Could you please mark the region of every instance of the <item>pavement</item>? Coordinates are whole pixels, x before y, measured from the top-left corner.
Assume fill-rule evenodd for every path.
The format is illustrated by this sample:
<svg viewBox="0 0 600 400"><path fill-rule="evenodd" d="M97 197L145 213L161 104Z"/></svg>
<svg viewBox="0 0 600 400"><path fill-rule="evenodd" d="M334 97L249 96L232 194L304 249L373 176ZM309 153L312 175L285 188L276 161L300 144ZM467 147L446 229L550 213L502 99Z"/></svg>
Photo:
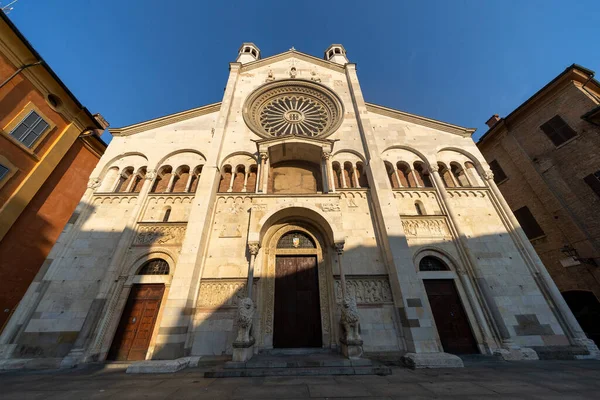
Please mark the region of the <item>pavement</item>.
<svg viewBox="0 0 600 400"><path fill-rule="evenodd" d="M89 365L77 369L53 371L14 371L0 373L0 400L73 399L209 399L213 400L230 399L370 399L453 399L600 399L600 361L534 361L508 362L492 360L465 361L465 368L459 369L412 370L394 366L390 376L319 376L297 377L231 378L218 379L202 377L207 368L190 368L171 374L149 374L139 375L125 374L126 365Z"/></svg>

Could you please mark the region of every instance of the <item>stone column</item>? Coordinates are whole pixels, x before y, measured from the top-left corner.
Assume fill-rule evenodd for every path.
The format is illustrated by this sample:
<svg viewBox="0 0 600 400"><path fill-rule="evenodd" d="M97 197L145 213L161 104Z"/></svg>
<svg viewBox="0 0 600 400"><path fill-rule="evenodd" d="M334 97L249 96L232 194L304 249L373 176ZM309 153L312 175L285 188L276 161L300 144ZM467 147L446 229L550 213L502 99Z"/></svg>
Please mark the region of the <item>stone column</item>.
<svg viewBox="0 0 600 400"><path fill-rule="evenodd" d="M266 152L261 152L261 185L262 191L263 193L267 193L268 189L268 185L269 173L270 164L268 154L268 152L264 151Z"/></svg>
<svg viewBox="0 0 600 400"><path fill-rule="evenodd" d="M355 165L353 165L352 168L354 181L355 183L355 188L360 188L360 186L358 172Z"/></svg>
<svg viewBox="0 0 600 400"><path fill-rule="evenodd" d="M230 180L229 187L227 191L228 192L232 192L233 190L233 186L235 178L237 172L232 165L231 170L231 175Z"/></svg>
<svg viewBox="0 0 600 400"><path fill-rule="evenodd" d="M465 255L466 261L470 264L474 279L475 286L481 295L479 298L479 304L482 308L487 310L495 327L503 348L502 351L491 349L498 355L508 360L523 359L537 359L537 355L532 349L524 348L515 345L512 340L503 318L490 290L486 280L480 274L477 265L476 259L470 251L467 238L461 227L458 217L454 210L449 198L447 190L439 173L439 168L436 164L430 167L430 174L434 180L434 185L442 201L443 206L446 210L451 224L458 237L458 243L459 251ZM488 335L490 334L485 318L480 312L476 299L475 293L471 292L469 295L477 320L478 324L481 328L486 340L486 343L489 348L496 347L491 345ZM472 287L470 282L464 283L470 279L463 274L459 274L467 292Z"/></svg>
<svg viewBox="0 0 600 400"><path fill-rule="evenodd" d="M410 175L411 173L415 182L415 187L420 188L418 187L422 187L422 186L417 178L415 170L412 167L410 170Z"/></svg>
<svg viewBox="0 0 600 400"><path fill-rule="evenodd" d="M268 153L265 151L262 152L259 153L260 161L259 167L257 173L257 185L256 192L262 192L263 190L263 183L262 185L264 172L267 156L268 158Z"/></svg>
<svg viewBox="0 0 600 400"><path fill-rule="evenodd" d="M340 173L342 184L342 188L346 189L347 187L347 183L345 177L345 167L344 165L340 165Z"/></svg>
<svg viewBox="0 0 600 400"><path fill-rule="evenodd" d="M244 176L244 182L242 192L247 192L247 183L248 177L250 173L250 167L246 167L246 165L244 171L245 171Z"/></svg>
<svg viewBox="0 0 600 400"><path fill-rule="evenodd" d="M169 193L172 192L173 187L176 174L175 172L172 172L167 186L165 190L165 193Z"/></svg>
<svg viewBox="0 0 600 400"><path fill-rule="evenodd" d="M329 187L329 192L335 193L335 181L334 183L335 176L335 172L333 171L331 159L331 152L326 151L328 152L323 152L323 157L325 158L326 164L326 168L328 177Z"/></svg>
<svg viewBox="0 0 600 400"><path fill-rule="evenodd" d="M332 191L331 188L331 182L329 170L328 161L330 157L330 153L328 152L323 152L321 156L321 165L323 188L323 193L328 193Z"/></svg>
<svg viewBox="0 0 600 400"><path fill-rule="evenodd" d="M251 359L253 355L253 346L256 340L252 335L252 328L255 308L252 297L254 266L255 258L258 253L260 247L258 242L249 242L248 246L250 254L250 260L248 270L247 284L246 286L247 296L241 300L238 306L237 321L237 327L238 331L236 339L232 344L233 350L232 361L237 363L240 362L245 362Z"/></svg>
<svg viewBox="0 0 600 400"><path fill-rule="evenodd" d="M342 337L340 339L342 354L346 357L352 359L356 359L361 357L363 353L363 342L360 335L360 324L358 308L356 303L356 299L350 295L347 291L345 275L342 263L343 256L344 242L334 243L334 247L337 254L339 272L340 276L340 282L342 294L341 323L343 327Z"/></svg>
<svg viewBox="0 0 600 400"><path fill-rule="evenodd" d="M520 250L525 253L529 260L525 260L530 269L534 279L541 291L554 307L557 318L572 343L578 345L586 347L592 356L596 358L600 357L600 351L594 342L588 338L573 314L536 252L497 186L493 179L493 174L491 170L486 170L481 174L486 184L491 190L492 199L499 205L511 229L514 233L513 239Z"/></svg>
<svg viewBox="0 0 600 400"><path fill-rule="evenodd" d="M404 187L403 186L400 179L399 178L398 170L395 166L394 168L394 172L397 182L398 188ZM392 189L393 187L393 183L391 183Z"/></svg>
<svg viewBox="0 0 600 400"><path fill-rule="evenodd" d="M191 184L193 178L195 174L190 171L188 178L188 182L187 180L186 185L184 190L187 194L190 190Z"/></svg>
<svg viewBox="0 0 600 400"><path fill-rule="evenodd" d="M131 179L127 186L126 191L127 193L131 193L131 190L135 182L137 177L137 173L133 172L132 171L131 178Z"/></svg>

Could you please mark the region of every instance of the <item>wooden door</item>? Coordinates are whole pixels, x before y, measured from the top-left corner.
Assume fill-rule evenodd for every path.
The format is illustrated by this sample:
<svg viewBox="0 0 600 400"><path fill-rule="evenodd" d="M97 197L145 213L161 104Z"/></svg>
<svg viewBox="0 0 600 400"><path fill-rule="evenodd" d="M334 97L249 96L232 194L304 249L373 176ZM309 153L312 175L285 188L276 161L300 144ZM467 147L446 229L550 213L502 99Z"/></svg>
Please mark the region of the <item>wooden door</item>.
<svg viewBox="0 0 600 400"><path fill-rule="evenodd" d="M322 341L317 264L317 260L315 256L276 256L276 272L274 318L274 336L273 341L274 347L281 348L316 347L322 347Z"/></svg>
<svg viewBox="0 0 600 400"><path fill-rule="evenodd" d="M132 360L144 360L147 352L165 288L163 284L145 284L133 286L123 313L109 353L108 359L123 361Z"/></svg>
<svg viewBox="0 0 600 400"><path fill-rule="evenodd" d="M453 280L424 280L424 283L440 339L445 352L456 354L467 354L478 353L478 349L469 325L468 320Z"/></svg>

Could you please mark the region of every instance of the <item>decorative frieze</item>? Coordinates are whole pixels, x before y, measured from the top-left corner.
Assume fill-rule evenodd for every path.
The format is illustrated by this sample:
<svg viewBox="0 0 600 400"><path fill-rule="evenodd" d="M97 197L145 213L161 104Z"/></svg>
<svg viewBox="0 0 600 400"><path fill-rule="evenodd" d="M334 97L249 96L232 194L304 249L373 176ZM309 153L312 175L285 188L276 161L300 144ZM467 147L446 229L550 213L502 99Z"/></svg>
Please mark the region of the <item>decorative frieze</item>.
<svg viewBox="0 0 600 400"><path fill-rule="evenodd" d="M337 212L341 211L339 204L329 203L323 203L322 202L321 207L324 212Z"/></svg>
<svg viewBox="0 0 600 400"><path fill-rule="evenodd" d="M190 204L196 195L192 194L188 195L185 194L171 195L167 193L149 193L148 196L148 204L151 205L156 204L160 205L165 204L165 205L178 204Z"/></svg>
<svg viewBox="0 0 600 400"><path fill-rule="evenodd" d="M410 189L405 189L402 188L398 189L394 189L393 193L395 198L435 198L436 196L435 190L430 188Z"/></svg>
<svg viewBox="0 0 600 400"><path fill-rule="evenodd" d="M467 189L469 190L461 189L449 189L449 188L445 190L447 190L449 197L453 198L456 197L479 197L481 198L486 197L488 190L486 189Z"/></svg>
<svg viewBox="0 0 600 400"><path fill-rule="evenodd" d="M402 222L405 233L407 237L450 237L450 232L445 217L406 217L402 217Z"/></svg>
<svg viewBox="0 0 600 400"><path fill-rule="evenodd" d="M240 279L204 279L201 281L198 302L198 308L227 308L234 309L238 307L240 301L247 297L246 279L242 278ZM256 293L256 278L253 284L253 293Z"/></svg>
<svg viewBox="0 0 600 400"><path fill-rule="evenodd" d="M357 304L378 304L391 303L393 302L393 298L388 278L387 276L368 276L354 277L346 274L346 293L356 299ZM341 305L342 299L341 283L338 277L335 281L335 292L336 302Z"/></svg>
<svg viewBox="0 0 600 400"><path fill-rule="evenodd" d="M123 194L112 193L108 194L95 194L92 201L92 204L134 204L137 202L138 194Z"/></svg>
<svg viewBox="0 0 600 400"><path fill-rule="evenodd" d="M140 246L163 245L180 245L182 242L185 235L186 228L186 224L158 224L140 224L138 230L137 234L134 240L134 245Z"/></svg>

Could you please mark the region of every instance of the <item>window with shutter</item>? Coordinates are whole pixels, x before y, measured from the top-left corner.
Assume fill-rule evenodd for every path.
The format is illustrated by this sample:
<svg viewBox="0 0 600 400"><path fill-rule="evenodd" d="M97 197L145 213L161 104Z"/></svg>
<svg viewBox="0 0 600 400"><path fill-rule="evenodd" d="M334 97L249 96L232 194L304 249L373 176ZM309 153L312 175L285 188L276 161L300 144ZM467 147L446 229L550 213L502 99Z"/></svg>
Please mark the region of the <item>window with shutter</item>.
<svg viewBox="0 0 600 400"><path fill-rule="evenodd" d="M10 169L1 164L0 165L0 182L8 174L9 170Z"/></svg>
<svg viewBox="0 0 600 400"><path fill-rule="evenodd" d="M574 137L578 135L560 116L557 115L539 127L549 138L553 142L556 147Z"/></svg>
<svg viewBox="0 0 600 400"><path fill-rule="evenodd" d="M32 147L35 142L50 125L37 113L35 111L31 111L10 133L10 135L28 147Z"/></svg>
<svg viewBox="0 0 600 400"><path fill-rule="evenodd" d="M541 228L528 208L525 206L513 212L519 223L523 229L527 237L531 240L545 235L544 231Z"/></svg>
<svg viewBox="0 0 600 400"><path fill-rule="evenodd" d="M497 184L502 182L508 178L507 176L499 164L496 160L492 160L489 164L491 170L492 170L494 177L494 182Z"/></svg>
<svg viewBox="0 0 600 400"><path fill-rule="evenodd" d="M593 191L600 197L600 171L598 171L585 177L584 178L584 182L588 184Z"/></svg>

